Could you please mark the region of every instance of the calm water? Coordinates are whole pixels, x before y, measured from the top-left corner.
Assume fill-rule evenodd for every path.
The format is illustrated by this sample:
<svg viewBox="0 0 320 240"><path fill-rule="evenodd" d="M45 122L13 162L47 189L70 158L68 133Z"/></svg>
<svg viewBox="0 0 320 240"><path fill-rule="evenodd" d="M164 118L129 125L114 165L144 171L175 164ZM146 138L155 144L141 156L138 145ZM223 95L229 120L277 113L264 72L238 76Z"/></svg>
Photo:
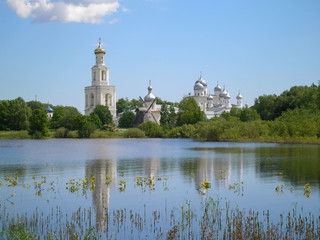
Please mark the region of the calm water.
<svg viewBox="0 0 320 240"><path fill-rule="evenodd" d="M170 225L170 210L177 209L188 201L194 209L198 209L202 200L211 197L227 202L232 208L249 209L262 212L269 209L272 219L277 222L280 213L285 213L296 207L302 215L309 212L319 217L320 202L319 197L320 169L320 147L313 145L286 145L258 143L205 143L188 140L156 139L105 139L101 140L0 140L0 177L1 181L0 194L1 211L8 216L19 214L31 214L37 211L46 215L58 208L65 214L71 214L79 209L92 209L92 221L98 224L103 223L106 215L117 209L131 210L142 215L152 214L153 211L158 211L162 216L158 225L164 229ZM90 182L93 175L95 178L95 187L83 192L80 183L87 176ZM137 183L137 176L146 177L155 177L150 185ZM70 191L71 178L80 185L74 192ZM199 188L205 180L211 182L211 188L207 190ZM19 181L14 187L7 176L15 177L16 172ZM310 194L305 194L304 187L309 182L311 190ZM126 180L126 185L121 189L119 180ZM34 183L44 181L38 189ZM276 190L277 184L282 184L282 190ZM119 232L121 237L129 233ZM109 181L106 185L106 175Z"/></svg>

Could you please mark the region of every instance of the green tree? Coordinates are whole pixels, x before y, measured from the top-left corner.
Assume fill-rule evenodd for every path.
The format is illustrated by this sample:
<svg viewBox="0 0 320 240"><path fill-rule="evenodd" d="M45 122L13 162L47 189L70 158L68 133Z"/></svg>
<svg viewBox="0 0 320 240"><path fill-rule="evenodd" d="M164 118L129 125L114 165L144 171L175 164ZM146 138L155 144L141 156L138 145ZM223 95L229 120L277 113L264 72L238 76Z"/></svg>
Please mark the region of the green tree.
<svg viewBox="0 0 320 240"><path fill-rule="evenodd" d="M113 123L112 118L112 116L110 112L108 107L106 106L101 105L97 105L94 110L93 112L98 115L98 116L100 120L102 125L108 124L112 124Z"/></svg>
<svg viewBox="0 0 320 240"><path fill-rule="evenodd" d="M132 99L130 102L130 106L129 110L134 110L139 107L142 107L143 106L143 102L139 99Z"/></svg>
<svg viewBox="0 0 320 240"><path fill-rule="evenodd" d="M54 112L54 113L51 119L50 120L50 128L55 129L59 128L61 127L61 123L60 122L65 115L65 110L63 106L57 106L53 108Z"/></svg>
<svg viewBox="0 0 320 240"><path fill-rule="evenodd" d="M32 112L33 113L36 109L45 110L46 110L46 107L49 106L38 101L29 101L28 103L27 101L27 106L30 107L30 108Z"/></svg>
<svg viewBox="0 0 320 240"><path fill-rule="evenodd" d="M240 116L240 120L243 122L246 122L258 120L260 119L260 117L256 110L253 110L249 108L246 108L242 109Z"/></svg>
<svg viewBox="0 0 320 240"><path fill-rule="evenodd" d="M8 128L12 130L24 130L28 129L29 123L29 118L31 115L31 110L27 105L25 101L20 97L17 97L19 98L9 101L9 113L8 124Z"/></svg>
<svg viewBox="0 0 320 240"><path fill-rule="evenodd" d="M274 93L273 95L263 95L256 98L253 107L252 105L252 109L256 110L258 114L260 114L261 119L264 120L274 120L276 116L275 111L277 97Z"/></svg>
<svg viewBox="0 0 320 240"><path fill-rule="evenodd" d="M201 111L193 97L186 97L182 99L179 105L179 111L178 115L177 124L179 126L181 126L185 124L194 124L205 119L204 113Z"/></svg>
<svg viewBox="0 0 320 240"><path fill-rule="evenodd" d="M77 126L78 130L78 136L81 138L89 138L94 131L95 131L96 127L96 126L94 123L90 122L90 117L88 116L86 116L79 114L74 118L75 123L73 123Z"/></svg>
<svg viewBox="0 0 320 240"><path fill-rule="evenodd" d="M119 120L119 128L132 128L135 120L135 114L131 111L125 111L122 115Z"/></svg>
<svg viewBox="0 0 320 240"><path fill-rule="evenodd" d="M37 138L41 138L47 135L48 131L49 122L47 118L46 113L44 110L39 109L35 109L31 117L30 116L30 121L29 134Z"/></svg>
<svg viewBox="0 0 320 240"><path fill-rule="evenodd" d="M130 106L130 103L128 99L120 98L116 103L117 114L124 112L129 110Z"/></svg>
<svg viewBox="0 0 320 240"><path fill-rule="evenodd" d="M0 101L0 130L9 130L9 124L10 112L9 110L10 104L8 100L2 100L4 101Z"/></svg>
<svg viewBox="0 0 320 240"><path fill-rule="evenodd" d="M102 124L99 117L96 113L92 112L91 114L90 112L89 121L94 124L96 124L94 125L98 128L101 128L102 126Z"/></svg>
<svg viewBox="0 0 320 240"><path fill-rule="evenodd" d="M176 121L177 115L175 111L174 105L170 105L169 111L168 122L169 126L172 128L176 126Z"/></svg>
<svg viewBox="0 0 320 240"><path fill-rule="evenodd" d="M66 106L64 108L64 115L62 119L60 121L60 126L58 127L64 127L71 130L76 130L77 128L77 127L74 121L75 117L80 114L76 107ZM55 111L54 110L53 116L55 115Z"/></svg>
<svg viewBox="0 0 320 240"><path fill-rule="evenodd" d="M160 113L161 117L160 120L160 124L163 125L169 122L169 113L168 106L164 101L161 106L161 109Z"/></svg>

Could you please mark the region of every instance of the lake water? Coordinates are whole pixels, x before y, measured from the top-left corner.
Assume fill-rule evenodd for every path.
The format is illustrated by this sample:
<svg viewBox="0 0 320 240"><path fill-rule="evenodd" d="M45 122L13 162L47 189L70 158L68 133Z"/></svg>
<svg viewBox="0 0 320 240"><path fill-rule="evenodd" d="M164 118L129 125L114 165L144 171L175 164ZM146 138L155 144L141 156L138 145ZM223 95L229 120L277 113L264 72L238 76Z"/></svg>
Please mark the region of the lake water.
<svg viewBox="0 0 320 240"><path fill-rule="evenodd" d="M153 239L157 237L161 240L160 232L166 233L173 226L182 223L182 207L191 206L195 214L194 221L199 221L202 205L206 200L211 199L220 204L222 209L239 209L252 210L262 213L269 211L272 221L279 222L282 214L286 214L294 209L302 216L312 214L318 219L320 206L319 196L320 170L320 147L316 145L302 145L255 143L229 143L201 142L179 139L129 139L65 140L55 139L53 140L0 140L0 179L1 227L7 227L7 220L19 216L34 218L39 215L43 225L48 225L50 230L59 232L59 227L67 222L87 221L85 227L95 226L101 233L101 238L128 239ZM209 181L211 186L207 189L202 186L203 181ZM192 229L197 239L199 230L194 226ZM78 219L71 219L78 210ZM79 222L75 230L82 229Z"/></svg>

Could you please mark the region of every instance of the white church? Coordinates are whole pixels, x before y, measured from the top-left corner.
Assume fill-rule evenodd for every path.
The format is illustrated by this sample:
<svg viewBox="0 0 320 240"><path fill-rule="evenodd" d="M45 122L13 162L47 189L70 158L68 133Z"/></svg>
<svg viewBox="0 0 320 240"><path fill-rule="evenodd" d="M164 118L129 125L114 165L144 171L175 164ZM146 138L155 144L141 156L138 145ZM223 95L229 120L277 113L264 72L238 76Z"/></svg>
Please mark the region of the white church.
<svg viewBox="0 0 320 240"><path fill-rule="evenodd" d="M91 68L92 74L91 86L85 87L85 115L89 115L93 111L97 105L104 105L108 107L115 121L116 117L116 86L109 86L109 68L105 64L105 55L106 51L101 47L101 39L99 39L99 44L98 48L93 51L96 56L96 64Z"/></svg>
<svg viewBox="0 0 320 240"><path fill-rule="evenodd" d="M208 93L207 82L203 79L201 74L199 78L195 83L194 88L194 96L192 96L195 100L197 104L200 108L206 115L207 119L211 119L215 116L220 116L224 112L230 112L232 107L242 108L242 101L243 97L240 93L236 96L237 104L230 104L231 97L224 87L223 91L219 84L214 88L214 95Z"/></svg>

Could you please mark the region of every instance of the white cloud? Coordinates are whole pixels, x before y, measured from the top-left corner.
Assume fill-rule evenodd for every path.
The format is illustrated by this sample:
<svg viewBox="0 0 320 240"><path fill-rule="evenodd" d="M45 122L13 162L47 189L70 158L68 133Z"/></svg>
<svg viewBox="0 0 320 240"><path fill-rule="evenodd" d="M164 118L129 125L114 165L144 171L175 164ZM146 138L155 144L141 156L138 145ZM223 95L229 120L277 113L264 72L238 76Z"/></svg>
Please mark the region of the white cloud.
<svg viewBox="0 0 320 240"><path fill-rule="evenodd" d="M113 24L119 22L120 19L119 18L115 18L113 19L108 22L109 24Z"/></svg>
<svg viewBox="0 0 320 240"><path fill-rule="evenodd" d="M120 6L118 0L7 0L7 3L10 9L14 10L17 14L19 16L23 18L32 17L34 22L48 22L52 21L61 22L74 22L95 23L99 23L103 22L104 16L109 15L117 11Z"/></svg>

